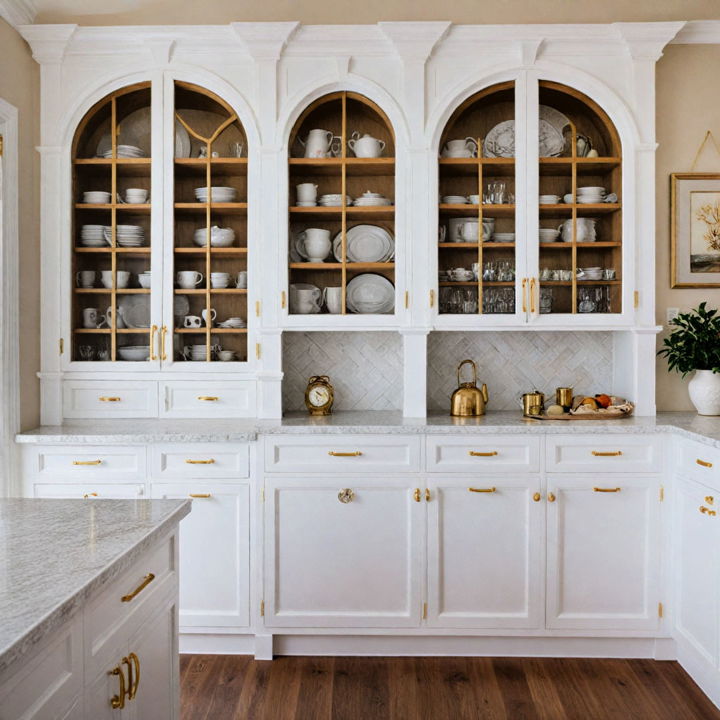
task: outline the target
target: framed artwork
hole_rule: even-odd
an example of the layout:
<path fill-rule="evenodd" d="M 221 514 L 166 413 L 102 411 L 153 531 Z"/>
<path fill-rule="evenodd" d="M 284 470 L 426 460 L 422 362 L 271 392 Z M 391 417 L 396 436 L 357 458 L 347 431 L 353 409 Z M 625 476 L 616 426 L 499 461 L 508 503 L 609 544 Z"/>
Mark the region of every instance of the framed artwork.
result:
<path fill-rule="evenodd" d="M 720 174 L 708 173 L 673 173 L 671 177 L 671 288 L 720 288 Z"/>

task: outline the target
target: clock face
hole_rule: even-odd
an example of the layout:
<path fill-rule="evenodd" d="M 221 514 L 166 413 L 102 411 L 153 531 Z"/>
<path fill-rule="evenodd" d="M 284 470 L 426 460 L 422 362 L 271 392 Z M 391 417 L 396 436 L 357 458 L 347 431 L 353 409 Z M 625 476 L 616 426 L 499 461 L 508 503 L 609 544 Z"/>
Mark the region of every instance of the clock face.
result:
<path fill-rule="evenodd" d="M 311 405 L 315 407 L 320 407 L 328 403 L 330 399 L 330 394 L 329 390 L 326 386 L 320 385 L 319 386 L 315 386 L 310 389 L 308 395 L 308 399 Z"/>

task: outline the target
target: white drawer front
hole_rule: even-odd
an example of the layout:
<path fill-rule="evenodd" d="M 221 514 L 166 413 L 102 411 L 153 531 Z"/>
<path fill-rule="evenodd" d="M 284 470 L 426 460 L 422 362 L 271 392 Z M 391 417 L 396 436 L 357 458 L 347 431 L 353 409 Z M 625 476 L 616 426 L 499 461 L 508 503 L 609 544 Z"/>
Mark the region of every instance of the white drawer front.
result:
<path fill-rule="evenodd" d="M 658 472 L 662 465 L 662 439 L 648 435 L 636 436 L 599 434 L 594 436 L 546 436 L 546 468 L 548 472 L 626 472 L 630 471 L 645 472 Z"/>
<path fill-rule="evenodd" d="M 63 413 L 65 418 L 137 418 L 158 416 L 158 403 L 157 386 L 156 382 L 140 381 L 113 382 L 93 381 L 65 381 L 63 385 Z"/>
<path fill-rule="evenodd" d="M 104 482 L 125 482 L 135 480 L 146 481 L 146 449 L 142 447 L 98 447 L 81 445 L 83 446 L 61 446 L 33 448 L 25 450 L 24 474 L 25 478 L 55 482 L 59 480 L 71 480 L 75 482 L 90 480 L 96 480 Z"/>
<path fill-rule="evenodd" d="M 88 482 L 89 483 L 33 483 L 33 496 L 41 498 L 88 499 L 133 499 L 142 497 L 145 492 L 145 484 L 138 484 L 118 483 L 108 484 Z"/>
<path fill-rule="evenodd" d="M 161 382 L 162 406 L 161 415 L 165 417 L 210 417 L 217 418 L 250 417 L 255 415 L 255 401 L 256 385 L 254 381 L 200 382 L 174 381 Z"/>
<path fill-rule="evenodd" d="M 154 446 L 152 450 L 152 474 L 155 478 L 168 480 L 181 478 L 212 479 L 228 479 L 247 478 L 249 474 L 249 446 L 245 444 L 214 443 L 179 444 Z"/>
<path fill-rule="evenodd" d="M 677 438 L 677 468 L 680 472 L 711 486 L 720 491 L 720 450 L 694 441 Z"/>
<path fill-rule="evenodd" d="M 265 440 L 265 471 L 270 472 L 371 472 L 375 470 L 409 472 L 420 471 L 421 439 L 417 437 L 390 436 L 326 435 L 322 436 L 288 436 L 280 438 L 270 437 Z"/>
<path fill-rule="evenodd" d="M 427 437 L 427 471 L 432 472 L 445 472 L 449 471 L 489 473 L 508 472 L 538 472 L 540 464 L 540 438 L 521 436 L 516 437 L 479 435 L 458 437 Z"/>

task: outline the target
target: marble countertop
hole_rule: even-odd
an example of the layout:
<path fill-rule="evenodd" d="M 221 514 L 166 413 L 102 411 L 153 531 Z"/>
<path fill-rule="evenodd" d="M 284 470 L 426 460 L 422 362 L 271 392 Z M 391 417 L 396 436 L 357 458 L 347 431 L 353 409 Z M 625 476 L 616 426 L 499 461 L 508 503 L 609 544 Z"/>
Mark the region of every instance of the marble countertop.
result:
<path fill-rule="evenodd" d="M 35 644 L 64 623 L 94 594 L 128 567 L 159 538 L 190 511 L 190 500 L 95 500 L 83 503 L 73 499 L 0 499 L 0 672 L 31 649 Z"/>
<path fill-rule="evenodd" d="M 107 445 L 189 442 L 238 442 L 253 441 L 260 435 L 289 434 L 407 434 L 442 435 L 510 433 L 515 434 L 627 433 L 631 434 L 676 433 L 720 448 L 720 417 L 703 417 L 691 412 L 665 412 L 653 417 L 632 417 L 620 420 L 573 422 L 562 421 L 550 422 L 523 418 L 519 411 L 490 412 L 480 418 L 456 418 L 439 414 L 420 419 L 406 418 L 398 411 L 341 411 L 325 417 L 311 417 L 304 413 L 292 413 L 279 420 L 245 419 L 210 420 L 164 420 L 160 419 L 72 421 L 59 426 L 43 426 L 16 436 L 18 443 L 78 445 L 82 444 Z"/>

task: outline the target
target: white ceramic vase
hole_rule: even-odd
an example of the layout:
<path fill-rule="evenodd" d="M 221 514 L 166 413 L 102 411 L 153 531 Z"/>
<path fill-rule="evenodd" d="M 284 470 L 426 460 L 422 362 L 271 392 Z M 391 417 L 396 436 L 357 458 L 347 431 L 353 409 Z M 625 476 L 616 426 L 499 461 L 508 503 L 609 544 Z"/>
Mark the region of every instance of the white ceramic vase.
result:
<path fill-rule="evenodd" d="M 720 415 L 720 373 L 716 374 L 709 370 L 696 370 L 694 375 L 688 385 L 689 396 L 699 415 L 717 416 Z"/>

